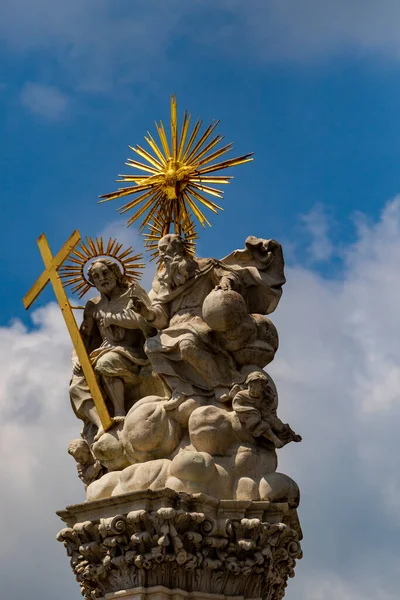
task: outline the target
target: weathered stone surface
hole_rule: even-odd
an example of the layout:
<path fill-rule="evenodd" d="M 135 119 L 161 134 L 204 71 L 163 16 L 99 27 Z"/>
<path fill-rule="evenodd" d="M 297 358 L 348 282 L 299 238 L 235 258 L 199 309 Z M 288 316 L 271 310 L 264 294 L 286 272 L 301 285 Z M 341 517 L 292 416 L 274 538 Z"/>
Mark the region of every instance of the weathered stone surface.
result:
<path fill-rule="evenodd" d="M 296 512 L 286 503 L 217 500 L 200 494 L 195 495 L 181 494 L 166 489 L 159 492 L 141 492 L 72 506 L 58 513 L 67 525 L 58 535 L 58 540 L 63 542 L 71 559 L 71 565 L 85 598 L 92 600 L 100 598 L 171 598 L 204 598 L 206 594 L 247 599 L 280 600 L 283 596 L 288 577 L 293 576 L 296 559 L 301 558 L 301 532 Z"/>

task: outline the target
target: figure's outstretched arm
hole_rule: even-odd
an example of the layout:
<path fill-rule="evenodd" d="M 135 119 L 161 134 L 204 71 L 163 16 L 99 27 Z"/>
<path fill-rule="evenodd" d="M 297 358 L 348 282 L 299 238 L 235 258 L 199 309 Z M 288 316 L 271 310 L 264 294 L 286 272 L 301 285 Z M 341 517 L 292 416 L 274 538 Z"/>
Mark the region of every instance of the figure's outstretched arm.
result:
<path fill-rule="evenodd" d="M 145 334 L 148 337 L 156 333 L 156 329 L 139 314 L 129 307 L 117 313 L 104 313 L 101 317 L 104 328 L 113 325 L 128 329 L 141 329 Z"/>
<path fill-rule="evenodd" d="M 143 301 L 138 298 L 133 297 L 131 300 L 131 305 L 133 310 L 140 315 L 151 325 L 157 329 L 161 330 L 167 328 L 169 324 L 169 314 L 166 306 L 158 303 L 147 306 Z"/>
<path fill-rule="evenodd" d="M 117 313 L 112 313 L 110 312 L 102 314 L 103 324 L 106 327 L 113 325 L 119 326 L 126 329 L 135 329 L 139 328 L 139 320 L 140 316 L 131 309 L 127 308 Z"/>

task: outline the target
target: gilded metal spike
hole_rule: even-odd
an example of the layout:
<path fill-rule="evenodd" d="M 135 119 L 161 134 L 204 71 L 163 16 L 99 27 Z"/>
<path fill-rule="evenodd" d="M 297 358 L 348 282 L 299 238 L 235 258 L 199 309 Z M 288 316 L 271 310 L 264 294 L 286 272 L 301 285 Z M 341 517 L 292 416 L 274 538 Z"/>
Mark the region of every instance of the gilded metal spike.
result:
<path fill-rule="evenodd" d="M 181 133 L 179 145 L 178 155 L 177 160 L 180 161 L 184 147 L 191 118 L 191 115 L 188 115 L 187 111 L 185 111 L 184 116 Z"/>
<path fill-rule="evenodd" d="M 194 156 L 201 146 L 206 142 L 208 138 L 217 126 L 219 123 L 218 119 L 217 121 L 211 123 L 202 135 L 196 144 L 191 151 L 186 157 L 186 162 L 191 163 Z"/>
<path fill-rule="evenodd" d="M 169 147 L 165 131 L 164 126 L 162 121 L 160 121 L 160 126 L 156 125 L 158 134 L 167 160 L 171 157 L 171 153 Z"/>
<path fill-rule="evenodd" d="M 196 163 L 196 168 L 200 167 L 205 164 L 209 163 L 215 160 L 232 149 L 233 148 L 233 144 L 231 143 L 217 150 L 213 153 L 203 158 L 203 159 Z"/>
<path fill-rule="evenodd" d="M 147 132 L 148 136 L 149 137 L 145 136 L 145 139 L 159 159 L 164 166 L 167 162 L 165 158 L 157 144 L 154 139 L 149 132 Z"/>
<path fill-rule="evenodd" d="M 172 94 L 170 102 L 171 102 L 171 117 L 170 121 L 171 125 L 171 134 L 172 156 L 173 160 L 177 161 L 178 135 L 177 110 L 176 97 Z"/>
<path fill-rule="evenodd" d="M 139 145 L 136 145 L 136 147 L 133 147 L 129 145 L 128 147 L 133 151 L 146 160 L 152 164 L 157 170 L 161 168 L 162 168 L 162 164 L 158 161 Z"/>
<path fill-rule="evenodd" d="M 191 162 L 193 165 L 197 165 L 198 163 L 202 158 L 204 156 L 209 152 L 219 143 L 225 138 L 219 134 L 217 134 L 203 149 L 199 149 L 200 151 L 192 158 Z"/>

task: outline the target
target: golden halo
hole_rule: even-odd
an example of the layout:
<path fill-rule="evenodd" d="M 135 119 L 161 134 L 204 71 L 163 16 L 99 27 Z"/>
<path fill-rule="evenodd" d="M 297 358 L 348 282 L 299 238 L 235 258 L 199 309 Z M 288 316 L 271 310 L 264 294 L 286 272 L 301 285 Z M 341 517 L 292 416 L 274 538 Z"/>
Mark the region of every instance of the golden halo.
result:
<path fill-rule="evenodd" d="M 142 233 L 146 229 L 147 248 L 154 253 L 153 247 L 156 239 L 170 232 L 172 223 L 174 232 L 180 235 L 187 241 L 187 245 L 194 249 L 195 229 L 194 218 L 204 227 L 210 224 L 202 210 L 204 206 L 215 213 L 223 209 L 206 196 L 223 199 L 223 191 L 213 186 L 230 183 L 232 176 L 217 176 L 213 173 L 253 160 L 252 153 L 216 162 L 222 156 L 234 147 L 230 144 L 219 146 L 224 138 L 220 134 L 212 135 L 219 122 L 214 120 L 201 135 L 202 121 L 198 120 L 189 133 L 191 117 L 186 111 L 180 131 L 178 126 L 176 97 L 171 95 L 171 114 L 170 118 L 171 138 L 169 143 L 162 121 L 156 127 L 160 142 L 159 146 L 149 132 L 145 139 L 150 148 L 151 153 L 138 145 L 128 147 L 142 158 L 147 164 L 128 158 L 126 165 L 145 173 L 137 175 L 120 175 L 118 181 L 131 183 L 131 185 L 111 193 L 100 196 L 102 202 L 133 195 L 134 199 L 122 206 L 118 211 L 122 214 L 134 209 L 134 213 L 127 221 L 128 226 L 143 216 L 139 229 Z"/>
<path fill-rule="evenodd" d="M 85 274 L 85 268 L 89 262 L 93 262 L 94 258 L 108 257 L 114 260 L 119 266 L 123 274 L 129 283 L 140 280 L 141 274 L 137 269 L 143 269 L 146 265 L 138 261 L 144 260 L 142 254 L 133 254 L 131 245 L 128 249 L 123 250 L 123 244 L 119 244 L 115 238 L 110 238 L 106 246 L 104 245 L 103 238 L 96 238 L 86 237 L 86 241 L 81 241 L 69 258 L 69 263 L 60 268 L 59 273 L 65 287 L 73 285 L 72 292 L 77 293 L 79 298 L 83 297 L 93 285 L 87 278 Z"/>

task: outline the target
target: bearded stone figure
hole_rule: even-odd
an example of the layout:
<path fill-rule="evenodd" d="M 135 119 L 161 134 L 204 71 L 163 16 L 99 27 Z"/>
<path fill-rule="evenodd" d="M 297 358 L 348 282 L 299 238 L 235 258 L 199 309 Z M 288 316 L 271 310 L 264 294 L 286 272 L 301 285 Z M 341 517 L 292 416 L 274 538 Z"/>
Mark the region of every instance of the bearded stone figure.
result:
<path fill-rule="evenodd" d="M 152 302 L 150 307 L 138 298 L 133 299 L 133 308 L 151 325 L 158 329 L 159 333 L 146 341 L 145 350 L 155 370 L 166 383 L 171 392 L 171 407 L 194 395 L 221 397 L 228 392 L 234 383 L 242 383 L 251 368 L 264 368 L 273 358 L 278 344 L 276 329 L 268 319 L 261 315 L 271 313 L 278 303 L 284 282 L 282 250 L 277 242 L 250 238 L 246 239 L 246 250 L 232 254 L 221 261 L 214 259 L 194 259 L 186 254 L 183 240 L 178 235 L 170 234 L 159 240 L 159 254 L 163 267 L 155 279 L 150 296 Z"/>

